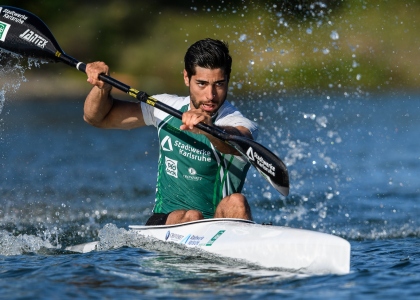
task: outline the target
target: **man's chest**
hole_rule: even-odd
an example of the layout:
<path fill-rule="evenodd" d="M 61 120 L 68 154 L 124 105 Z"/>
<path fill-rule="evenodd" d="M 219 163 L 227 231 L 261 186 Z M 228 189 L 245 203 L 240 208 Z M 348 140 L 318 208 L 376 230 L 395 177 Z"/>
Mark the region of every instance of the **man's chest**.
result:
<path fill-rule="evenodd" d="M 188 180 L 200 180 L 201 176 L 210 177 L 214 176 L 218 169 L 220 164 L 220 154 L 214 150 L 210 142 L 205 136 L 179 130 L 182 121 L 174 118 L 162 125 L 159 131 L 159 136 L 161 160 L 166 165 L 167 171 L 171 172 L 169 175 L 176 177 L 181 176 Z"/>

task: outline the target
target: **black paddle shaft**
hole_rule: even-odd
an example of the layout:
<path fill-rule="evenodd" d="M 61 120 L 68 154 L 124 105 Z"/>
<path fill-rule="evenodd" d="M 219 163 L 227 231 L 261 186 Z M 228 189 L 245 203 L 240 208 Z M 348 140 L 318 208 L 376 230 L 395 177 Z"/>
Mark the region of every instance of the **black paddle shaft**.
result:
<path fill-rule="evenodd" d="M 35 15 L 22 9 L 8 6 L 0 6 L 0 48 L 21 55 L 45 61 L 63 62 L 83 72 L 86 72 L 86 65 L 72 57 L 65 54 L 44 22 Z M 247 158 L 249 162 L 253 165 L 272 186 L 282 194 L 287 196 L 289 192 L 289 178 L 287 169 L 284 163 L 274 154 L 266 148 L 253 140 L 240 136 L 228 134 L 218 127 L 208 125 L 200 122 L 196 127 L 201 130 L 225 142 L 230 145 Z M 140 101 L 153 106 L 177 118 L 182 119 L 182 112 L 179 111 L 163 103 L 141 91 L 136 90 L 125 84 L 105 74 L 100 74 L 99 79 L 126 93 Z"/>

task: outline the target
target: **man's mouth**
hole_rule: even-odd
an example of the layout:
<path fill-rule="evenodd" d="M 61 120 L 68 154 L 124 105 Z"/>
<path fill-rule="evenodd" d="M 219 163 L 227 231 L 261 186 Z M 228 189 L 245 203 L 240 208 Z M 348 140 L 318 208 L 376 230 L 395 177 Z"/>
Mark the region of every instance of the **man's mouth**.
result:
<path fill-rule="evenodd" d="M 216 107 L 217 106 L 213 103 L 205 103 L 201 104 L 201 106 L 202 110 L 208 112 L 212 112 Z"/>

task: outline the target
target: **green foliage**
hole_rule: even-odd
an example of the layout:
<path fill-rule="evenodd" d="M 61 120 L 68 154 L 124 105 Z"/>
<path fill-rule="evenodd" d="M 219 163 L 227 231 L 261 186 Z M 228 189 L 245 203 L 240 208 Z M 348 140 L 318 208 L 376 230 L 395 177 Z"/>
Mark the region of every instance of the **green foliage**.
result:
<path fill-rule="evenodd" d="M 109 64 L 115 75 L 131 85 L 151 92 L 182 92 L 186 90 L 182 82 L 183 56 L 188 46 L 198 39 L 209 37 L 223 39 L 229 43 L 234 61 L 232 83 L 232 93 L 246 93 L 252 90 L 256 92 L 283 93 L 291 89 L 305 89 L 314 91 L 335 90 L 346 92 L 384 88 L 417 88 L 419 63 L 416 52 L 420 48 L 418 35 L 417 18 L 420 14 L 420 1 L 375 0 L 271 1 L 199 1 L 195 0 L 181 1 L 158 0 L 152 1 L 117 0 L 100 1 L 14 0 L 2 1 L 4 5 L 16 6 L 34 12 L 48 25 L 63 49 L 69 54 L 83 61 L 103 60 Z M 81 76 L 64 68 L 63 72 L 71 76 Z M 58 66 L 42 67 L 46 73 Z"/>

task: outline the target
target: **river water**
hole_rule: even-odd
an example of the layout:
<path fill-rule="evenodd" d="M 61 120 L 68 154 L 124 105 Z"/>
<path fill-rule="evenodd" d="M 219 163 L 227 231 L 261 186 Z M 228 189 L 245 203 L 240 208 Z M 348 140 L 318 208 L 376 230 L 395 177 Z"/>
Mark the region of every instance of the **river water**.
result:
<path fill-rule="evenodd" d="M 154 298 L 177 299 L 189 298 L 274 299 L 372 299 L 385 298 L 418 299 L 420 295 L 420 137 L 420 94 L 397 91 L 360 97 L 340 95 L 293 96 L 257 101 L 233 101 L 241 110 L 260 125 L 259 142 L 273 150 L 289 167 L 292 193 L 285 199 L 263 180 L 255 170 L 250 170 L 244 192 L 251 205 L 255 221 L 308 229 L 337 235 L 351 242 L 351 273 L 346 275 L 309 276 L 277 270 L 268 270 L 232 260 L 207 257 L 201 253 L 147 240 L 135 245 L 125 237 L 129 224 L 144 224 L 153 206 L 158 145 L 154 128 L 145 128 L 129 131 L 100 130 L 89 126 L 82 121 L 83 99 L 18 101 L 20 91 L 7 97 L 0 118 L 0 298 L 29 299 L 109 299 Z M 62 250 L 66 246 L 95 240 L 108 239 L 108 249 L 84 254 L 73 254 Z"/>

